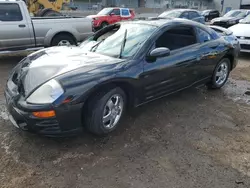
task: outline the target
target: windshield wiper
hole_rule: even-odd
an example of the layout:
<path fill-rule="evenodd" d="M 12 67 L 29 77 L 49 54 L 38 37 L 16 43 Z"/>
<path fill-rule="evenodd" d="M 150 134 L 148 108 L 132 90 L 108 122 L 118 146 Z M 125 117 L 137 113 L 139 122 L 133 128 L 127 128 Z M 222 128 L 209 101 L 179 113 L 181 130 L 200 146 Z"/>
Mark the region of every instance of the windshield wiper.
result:
<path fill-rule="evenodd" d="M 127 30 L 126 28 L 124 35 L 124 36 L 121 47 L 120 53 L 118 58 L 121 58 L 122 56 L 122 54 L 124 50 L 126 42 L 127 34 Z"/>
<path fill-rule="evenodd" d="M 93 49 L 98 47 L 105 39 L 104 39 L 100 41 L 93 46 L 91 47 L 90 52 L 93 52 Z"/>

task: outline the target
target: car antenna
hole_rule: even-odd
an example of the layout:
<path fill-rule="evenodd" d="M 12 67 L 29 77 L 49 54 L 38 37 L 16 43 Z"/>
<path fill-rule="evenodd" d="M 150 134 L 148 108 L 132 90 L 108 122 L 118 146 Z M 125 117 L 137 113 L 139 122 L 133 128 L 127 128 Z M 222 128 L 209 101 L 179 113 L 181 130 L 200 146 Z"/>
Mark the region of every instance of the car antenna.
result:
<path fill-rule="evenodd" d="M 122 57 L 122 53 L 124 50 L 124 48 L 126 43 L 127 33 L 127 29 L 126 29 L 124 34 L 124 38 L 123 39 L 121 48 L 119 56 L 120 59 Z"/>

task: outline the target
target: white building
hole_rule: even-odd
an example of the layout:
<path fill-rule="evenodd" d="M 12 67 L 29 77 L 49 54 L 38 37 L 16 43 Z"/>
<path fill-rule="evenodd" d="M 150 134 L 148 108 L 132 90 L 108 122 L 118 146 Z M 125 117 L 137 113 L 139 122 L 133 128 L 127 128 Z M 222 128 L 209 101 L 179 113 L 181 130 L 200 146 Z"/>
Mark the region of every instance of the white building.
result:
<path fill-rule="evenodd" d="M 244 8 L 245 9 L 250 9 L 250 0 L 100 0 L 104 6 L 119 6 L 123 5 L 129 7 L 138 8 L 136 7 L 157 8 L 167 9 L 172 8 L 190 8 L 202 10 L 207 9 L 214 9 L 214 8 L 220 11 L 223 13 L 230 11 L 228 10 Z"/>

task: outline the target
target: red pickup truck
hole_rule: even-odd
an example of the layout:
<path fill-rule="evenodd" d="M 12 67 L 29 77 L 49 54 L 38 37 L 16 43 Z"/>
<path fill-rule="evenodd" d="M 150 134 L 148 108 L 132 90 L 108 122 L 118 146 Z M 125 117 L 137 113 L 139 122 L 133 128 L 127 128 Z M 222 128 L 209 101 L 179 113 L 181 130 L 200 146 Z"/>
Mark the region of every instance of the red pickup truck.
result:
<path fill-rule="evenodd" d="M 113 24 L 120 21 L 125 20 L 130 20 L 134 19 L 135 15 L 135 14 L 134 10 L 127 8 L 117 8 L 111 7 L 113 8 L 105 8 L 102 10 L 96 15 L 89 15 L 88 17 L 93 19 L 93 26 L 95 30 L 97 30 L 105 27 L 108 25 Z"/>

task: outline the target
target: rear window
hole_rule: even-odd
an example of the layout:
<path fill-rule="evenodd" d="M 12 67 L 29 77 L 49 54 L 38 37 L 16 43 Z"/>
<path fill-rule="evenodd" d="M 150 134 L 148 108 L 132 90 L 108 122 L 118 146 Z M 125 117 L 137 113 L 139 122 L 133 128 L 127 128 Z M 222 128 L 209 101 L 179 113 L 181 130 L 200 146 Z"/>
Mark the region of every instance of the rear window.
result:
<path fill-rule="evenodd" d="M 120 9 L 115 9 L 110 13 L 113 13 L 118 16 L 120 16 Z"/>
<path fill-rule="evenodd" d="M 0 4 L 0 21 L 19 21 L 23 20 L 23 18 L 21 12 L 21 11 L 18 4 L 14 3 L 9 3 L 7 4 L 3 3 L 5 4 Z"/>

